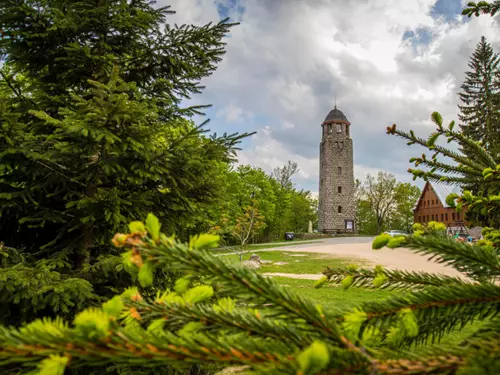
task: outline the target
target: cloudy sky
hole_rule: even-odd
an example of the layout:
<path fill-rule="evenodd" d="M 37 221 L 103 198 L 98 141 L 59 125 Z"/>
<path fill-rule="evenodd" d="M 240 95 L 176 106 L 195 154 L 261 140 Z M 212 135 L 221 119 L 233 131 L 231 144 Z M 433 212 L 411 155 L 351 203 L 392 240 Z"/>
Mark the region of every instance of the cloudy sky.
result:
<path fill-rule="evenodd" d="M 202 24 L 229 16 L 232 20 L 241 22 L 227 38 L 227 52 L 216 73 L 205 81 L 206 91 L 192 99 L 194 103 L 214 105 L 207 113 L 211 130 L 218 133 L 231 132 L 258 131 L 256 135 L 243 143 L 239 157 L 240 163 L 256 165 L 269 172 L 290 160 L 298 162 L 301 171 L 295 178 L 296 187 L 318 192 L 320 124 L 334 105 L 334 100 L 350 121 L 354 146 L 355 176 L 362 179 L 368 173 L 376 173 L 381 170 L 393 173 L 401 180 L 410 182 L 411 178 L 406 172 L 410 157 L 421 153 L 422 149 L 407 147 L 404 141 L 384 134 L 386 126 L 394 124 L 426 136 L 433 129 L 429 118 L 433 111 L 440 111 L 446 122 L 456 119 L 457 93 L 460 89 L 468 59 L 482 35 L 486 36 L 496 50 L 500 51 L 499 19 L 486 16 L 470 19 L 460 16 L 465 0 L 159 0 L 160 5 L 170 5 L 178 13 L 170 18 L 170 22 Z"/>

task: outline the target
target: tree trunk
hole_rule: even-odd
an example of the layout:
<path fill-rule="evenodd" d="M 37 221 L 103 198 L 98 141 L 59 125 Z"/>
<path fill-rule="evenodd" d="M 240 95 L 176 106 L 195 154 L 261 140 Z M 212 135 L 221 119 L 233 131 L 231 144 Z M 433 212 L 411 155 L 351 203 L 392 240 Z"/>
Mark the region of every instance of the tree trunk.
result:
<path fill-rule="evenodd" d="M 383 223 L 381 219 L 379 218 L 378 217 L 376 221 L 377 223 L 377 234 L 380 234 L 382 229 L 382 225 Z"/>

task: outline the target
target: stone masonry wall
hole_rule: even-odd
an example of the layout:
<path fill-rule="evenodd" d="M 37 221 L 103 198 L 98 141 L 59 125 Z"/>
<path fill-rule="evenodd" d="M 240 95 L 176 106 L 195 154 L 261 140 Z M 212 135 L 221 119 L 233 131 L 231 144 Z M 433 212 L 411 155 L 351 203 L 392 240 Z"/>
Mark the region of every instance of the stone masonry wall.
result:
<path fill-rule="evenodd" d="M 342 132 L 338 133 L 336 129 L 337 124 L 323 124 L 323 137 L 320 147 L 320 175 L 318 228 L 320 232 L 333 233 L 341 233 L 345 232 L 345 220 L 352 220 L 354 223 L 354 231 L 356 231 L 356 209 L 354 197 L 353 145 L 352 139 L 346 135 L 346 131 L 347 123 L 342 124 Z M 332 126 L 332 130 L 328 130 L 328 126 Z M 339 207 L 341 207 L 341 211 L 339 214 Z"/>

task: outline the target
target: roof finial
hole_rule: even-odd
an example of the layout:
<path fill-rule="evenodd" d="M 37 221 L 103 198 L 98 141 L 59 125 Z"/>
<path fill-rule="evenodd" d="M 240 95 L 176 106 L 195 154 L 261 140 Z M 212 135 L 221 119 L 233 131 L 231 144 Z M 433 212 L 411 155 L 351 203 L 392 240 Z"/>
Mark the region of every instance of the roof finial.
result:
<path fill-rule="evenodd" d="M 335 97 L 335 105 L 334 109 L 336 109 L 337 108 L 336 103 L 336 94 Z"/>

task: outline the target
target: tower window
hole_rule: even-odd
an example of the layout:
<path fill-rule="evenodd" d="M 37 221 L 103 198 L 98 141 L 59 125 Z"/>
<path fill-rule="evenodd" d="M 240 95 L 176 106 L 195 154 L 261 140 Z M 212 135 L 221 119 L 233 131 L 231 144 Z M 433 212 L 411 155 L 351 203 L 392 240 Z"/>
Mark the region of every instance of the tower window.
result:
<path fill-rule="evenodd" d="M 340 185 L 338 188 L 338 193 L 342 193 L 342 188 Z"/>
<path fill-rule="evenodd" d="M 328 125 L 328 134 L 331 134 L 333 130 L 332 127 L 332 125 Z"/>
<path fill-rule="evenodd" d="M 455 220 L 455 213 L 452 213 L 452 220 Z"/>
<path fill-rule="evenodd" d="M 342 131 L 342 125 L 338 124 L 336 127 L 337 129 L 337 133 L 341 133 Z"/>
<path fill-rule="evenodd" d="M 342 173 L 342 168 L 340 167 L 338 167 L 338 175 L 341 175 Z"/>
<path fill-rule="evenodd" d="M 342 207 L 340 206 L 338 206 L 338 213 L 342 213 Z"/>

